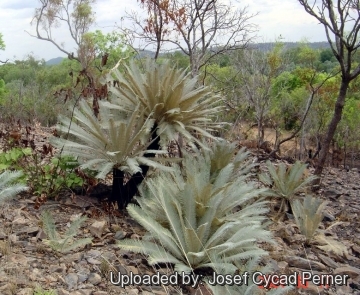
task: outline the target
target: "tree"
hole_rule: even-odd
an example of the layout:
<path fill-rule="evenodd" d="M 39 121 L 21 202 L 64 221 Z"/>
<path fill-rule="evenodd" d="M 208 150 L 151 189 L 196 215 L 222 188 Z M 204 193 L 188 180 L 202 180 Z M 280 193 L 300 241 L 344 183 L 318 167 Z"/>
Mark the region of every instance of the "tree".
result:
<path fill-rule="evenodd" d="M 243 97 L 245 96 L 248 106 L 254 109 L 254 113 L 258 130 L 258 134 L 257 138 L 259 147 L 264 143 L 264 135 L 265 121 L 268 117 L 273 97 L 271 92 L 273 81 L 279 73 L 283 62 L 281 56 L 282 44 L 277 44 L 270 52 L 266 53 L 262 52 L 259 50 L 253 49 L 245 50 L 243 55 L 240 60 L 235 61 L 235 66 L 239 72 L 240 81 L 241 81 Z"/>
<path fill-rule="evenodd" d="M 36 35 L 30 34 L 32 36 L 42 40 L 50 42 L 55 45 L 58 49 L 67 55 L 70 60 L 75 60 L 81 65 L 81 69 L 76 77 L 72 71 L 69 73 L 76 79 L 75 88 L 83 78 L 88 81 L 88 86 L 82 89 L 86 89 L 86 93 L 85 97 L 92 96 L 93 100 L 93 111 L 96 116 L 99 112 L 99 107 L 98 100 L 104 97 L 104 92 L 102 88 L 98 86 L 98 82 L 94 70 L 93 64 L 96 54 L 93 39 L 88 34 L 90 27 L 95 21 L 94 13 L 91 5 L 95 3 L 95 0 L 39 0 L 41 8 L 37 8 L 32 22 L 36 25 Z M 57 42 L 53 36 L 54 30 L 62 24 L 64 24 L 68 27 L 70 35 L 77 47 L 77 52 L 71 52 L 65 48 L 64 44 Z M 71 92 L 67 91 L 67 99 Z"/>
<path fill-rule="evenodd" d="M 341 119 L 346 97 L 351 82 L 360 75 L 360 65 L 354 62 L 355 55 L 360 45 L 359 41 L 360 19 L 360 4 L 359 0 L 336 1 L 330 0 L 317 0 L 313 1 L 303 0 L 298 1 L 303 7 L 307 13 L 316 18 L 324 27 L 328 42 L 332 51 L 340 66 L 341 74 L 341 80 L 334 109 L 334 113 L 330 122 L 327 127 L 327 130 L 323 141 L 318 164 L 315 170 L 315 175 L 321 175 L 327 156 L 329 149 L 337 127 Z M 319 184 L 319 180 L 315 183 Z"/>
<path fill-rule="evenodd" d="M 188 56 L 190 60 L 192 75 L 196 76 L 201 68 L 209 62 L 214 57 L 227 51 L 242 48 L 251 40 L 250 34 L 255 31 L 254 25 L 249 22 L 254 15 L 248 13 L 247 8 L 235 9 L 236 6 L 231 2 L 226 3 L 222 1 L 218 0 L 141 0 L 141 4 L 147 9 L 149 16 L 145 21 L 145 25 L 139 20 L 135 20 L 135 24 L 139 25 L 142 32 L 137 33 L 137 36 L 157 45 L 157 52 L 163 43 L 171 44 Z"/>
<path fill-rule="evenodd" d="M 3 36 L 1 32 L 0 35 L 0 50 L 5 50 L 5 44 L 3 40 Z M 5 63 L 9 60 L 3 61 L 0 60 L 1 63 Z"/>

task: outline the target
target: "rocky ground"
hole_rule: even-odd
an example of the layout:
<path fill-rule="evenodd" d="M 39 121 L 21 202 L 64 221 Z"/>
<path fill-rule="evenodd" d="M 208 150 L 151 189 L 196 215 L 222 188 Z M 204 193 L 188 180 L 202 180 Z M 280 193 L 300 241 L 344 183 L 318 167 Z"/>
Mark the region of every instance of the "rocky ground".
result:
<path fill-rule="evenodd" d="M 127 238 L 140 238 L 145 231 L 125 213 L 106 212 L 99 200 L 93 197 L 76 195 L 65 193 L 59 199 L 48 201 L 38 209 L 34 209 L 35 197 L 24 195 L 6 203 L 0 207 L 0 294 L 6 295 L 19 294 L 24 295 L 33 294 L 35 288 L 40 287 L 45 290 L 56 290 L 58 295 L 69 295 L 144 294 L 210 294 L 204 287 L 197 290 L 180 286 L 129 286 L 124 288 L 110 282 L 110 272 L 116 273 L 153 274 L 157 271 L 170 274 L 173 272 L 170 268 L 164 267 L 156 269 L 148 265 L 144 256 L 120 250 L 115 241 Z M 293 290 L 290 294 L 360 294 L 360 172 L 356 167 L 348 172 L 343 169 L 327 168 L 322 183 L 322 188 L 318 193 L 319 197 L 328 201 L 324 218 L 316 235 L 309 245 L 305 245 L 305 239 L 299 232 L 292 215 L 288 214 L 283 220 L 274 222 L 271 228 L 278 245 L 262 245 L 270 254 L 269 261 L 277 273 L 289 275 L 306 271 L 316 274 L 349 275 L 347 285 L 321 288 L 310 283 L 306 288 L 302 286 Z M 68 253 L 61 253 L 53 250 L 42 241 L 46 238 L 40 217 L 42 210 L 50 210 L 55 220 L 57 229 L 61 234 L 68 228 L 69 224 L 79 216 L 88 216 L 75 239 L 91 238 L 93 244 L 80 247 Z M 270 203 L 272 209 L 268 219 L 274 219 L 277 214 L 278 200 L 272 199 Z"/>

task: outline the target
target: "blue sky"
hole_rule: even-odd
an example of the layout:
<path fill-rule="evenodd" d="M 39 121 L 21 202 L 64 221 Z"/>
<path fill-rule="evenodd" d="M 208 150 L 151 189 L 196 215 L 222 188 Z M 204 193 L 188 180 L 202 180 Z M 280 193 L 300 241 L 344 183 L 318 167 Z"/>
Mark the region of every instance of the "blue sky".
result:
<path fill-rule="evenodd" d="M 326 40 L 323 27 L 313 18 L 307 14 L 296 0 L 243 0 L 239 6 L 241 7 L 248 6 L 249 12 L 259 14 L 251 20 L 257 25 L 259 30 L 257 34 L 259 42 L 268 42 L 273 41 L 281 35 L 284 41 L 294 42 L 299 41 L 305 38 L 311 42 Z M 3 35 L 6 46 L 6 51 L 0 51 L 0 60 L 8 59 L 11 61 L 15 59 L 24 59 L 26 55 L 31 54 L 38 58 L 43 58 L 46 60 L 63 55 L 56 47 L 48 42 L 39 40 L 30 36 L 26 31 L 34 34 L 35 28 L 30 24 L 35 10 L 39 2 L 36 0 L 0 0 L 0 31 Z M 116 23 L 120 23 L 120 18 L 125 15 L 125 11 L 138 10 L 138 2 L 135 0 L 124 1 L 116 0 L 98 0 L 95 7 L 96 15 L 96 25 L 92 30 L 99 29 L 107 32 L 115 29 Z M 55 37 L 58 42 L 64 42 L 66 47 L 70 52 L 74 46 L 66 29 L 61 27 L 57 31 Z"/>

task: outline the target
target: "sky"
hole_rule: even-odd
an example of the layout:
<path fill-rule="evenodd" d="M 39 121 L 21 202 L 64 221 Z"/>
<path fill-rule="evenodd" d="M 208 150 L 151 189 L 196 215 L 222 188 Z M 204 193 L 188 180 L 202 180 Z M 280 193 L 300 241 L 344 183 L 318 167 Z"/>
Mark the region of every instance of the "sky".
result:
<path fill-rule="evenodd" d="M 323 26 L 319 24 L 315 19 L 306 13 L 297 0 L 240 0 L 239 7 L 248 6 L 249 13 L 258 13 L 251 21 L 258 26 L 257 39 L 258 42 L 272 42 L 281 36 L 283 42 L 294 42 L 306 39 L 310 42 L 325 41 L 326 39 Z M 32 54 L 35 58 L 48 60 L 60 56 L 65 55 L 49 42 L 43 41 L 30 36 L 35 33 L 35 27 L 30 24 L 34 14 L 35 8 L 39 6 L 39 0 L 0 0 L 0 28 L 6 47 L 5 51 L 0 51 L 0 60 L 7 60 L 12 61 L 25 59 L 27 55 Z M 96 24 L 91 30 L 99 29 L 105 32 L 108 32 L 115 29 L 126 12 L 139 10 L 138 2 L 134 0 L 123 1 L 119 0 L 97 0 L 94 9 L 96 12 Z M 65 48 L 69 51 L 74 51 L 74 45 L 68 32 L 63 25 L 53 34 L 58 43 L 64 42 Z"/>

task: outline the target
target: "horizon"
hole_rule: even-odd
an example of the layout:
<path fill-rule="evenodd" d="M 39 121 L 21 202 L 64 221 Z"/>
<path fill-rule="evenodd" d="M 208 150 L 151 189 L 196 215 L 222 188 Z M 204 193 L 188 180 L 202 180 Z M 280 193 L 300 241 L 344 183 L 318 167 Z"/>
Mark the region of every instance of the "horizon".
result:
<path fill-rule="evenodd" d="M 259 13 L 250 20 L 254 24 L 259 28 L 255 38 L 256 43 L 271 42 L 280 39 L 284 42 L 299 42 L 305 39 L 311 42 L 327 42 L 325 32 L 323 26 L 318 24 L 316 19 L 307 14 L 297 1 L 285 0 L 260 0 L 255 3 L 248 0 L 243 0 L 241 7 L 247 7 L 250 14 Z M 48 60 L 55 57 L 65 57 L 65 55 L 52 44 L 49 42 L 43 41 L 29 35 L 35 33 L 35 27 L 30 25 L 35 9 L 38 6 L 37 1 L 9 0 L 2 0 L 0 4 L 0 19 L 1 31 L 6 48 L 4 51 L 0 51 L 0 60 L 4 60 L 9 59 L 9 61 L 25 59 L 27 55 L 31 54 L 36 58 Z M 97 0 L 96 4 L 93 6 L 96 13 L 96 25 L 91 28 L 90 31 L 101 30 L 106 33 L 116 29 L 126 11 L 142 11 L 137 3 L 129 4 L 125 7 L 116 0 Z M 54 35 L 57 42 L 64 43 L 67 51 L 74 51 L 74 43 L 65 27 L 63 26 L 54 31 Z M 125 26 L 129 27 L 132 24 L 124 22 Z"/>

